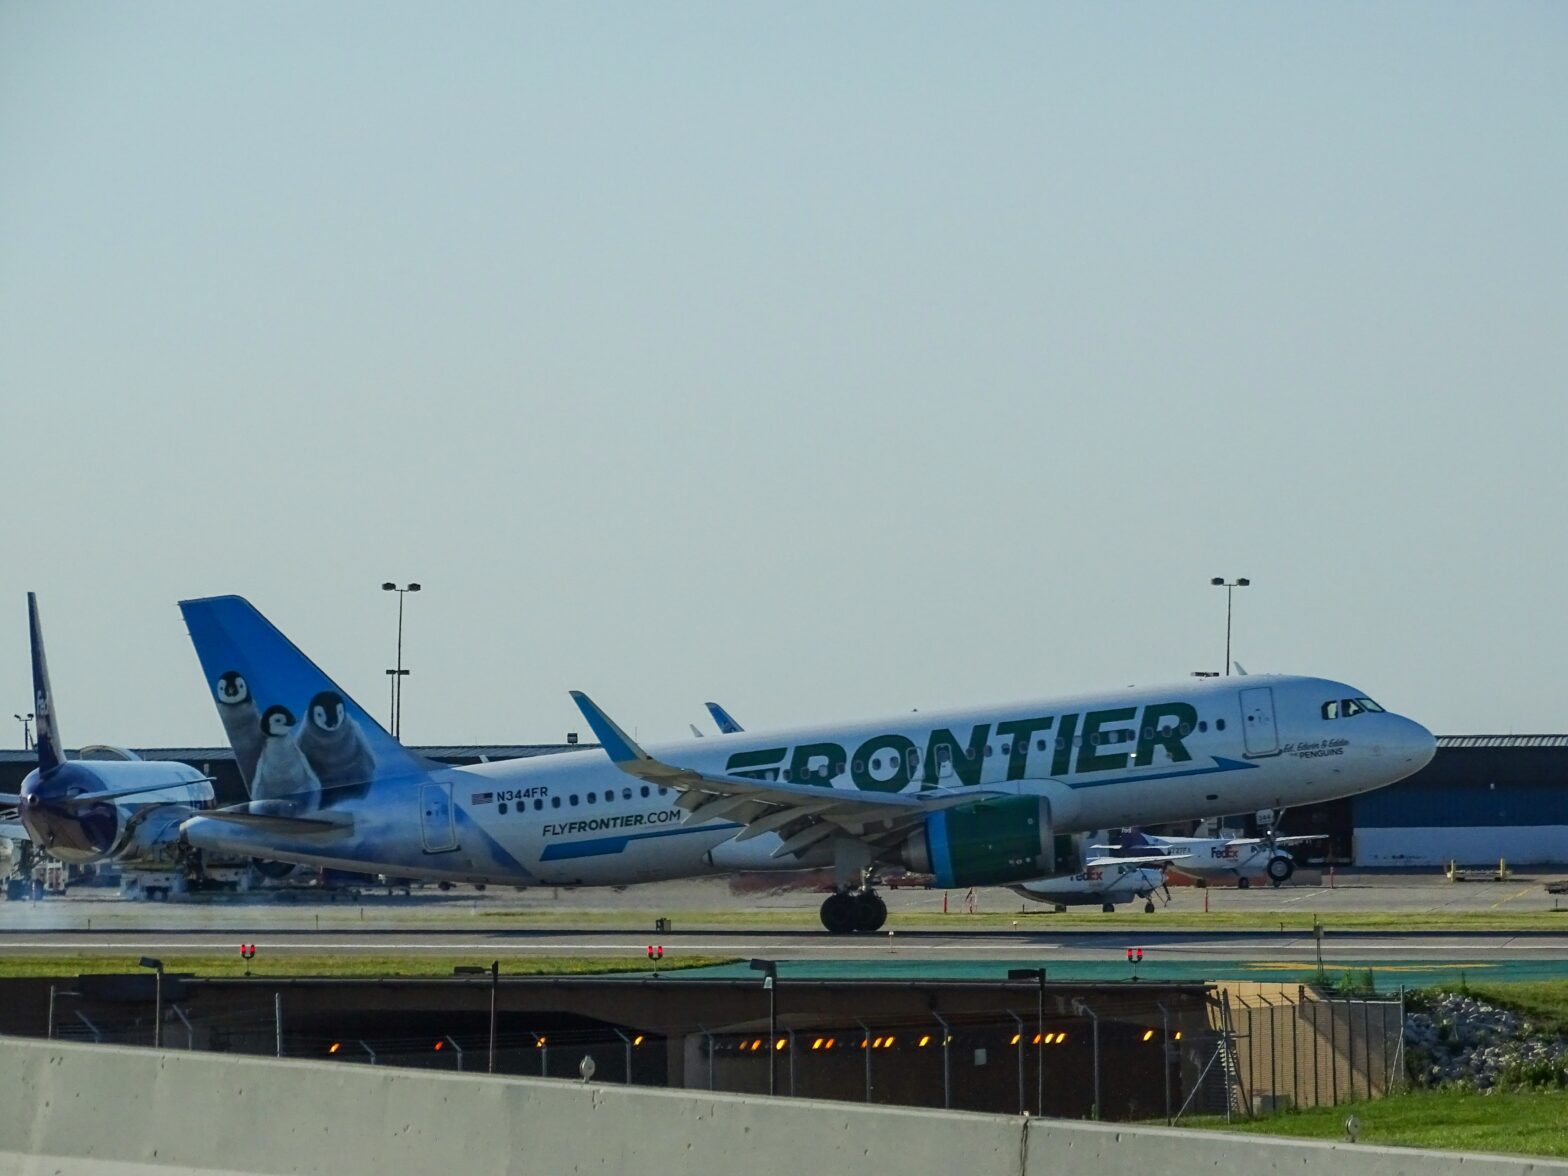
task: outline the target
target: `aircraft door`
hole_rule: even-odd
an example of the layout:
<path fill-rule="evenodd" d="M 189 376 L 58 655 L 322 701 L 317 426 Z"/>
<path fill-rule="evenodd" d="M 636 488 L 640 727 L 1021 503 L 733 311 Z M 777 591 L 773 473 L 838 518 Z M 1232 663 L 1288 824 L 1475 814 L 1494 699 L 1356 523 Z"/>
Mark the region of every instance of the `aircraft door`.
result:
<path fill-rule="evenodd" d="M 1247 757 L 1259 757 L 1279 754 L 1279 745 L 1271 687 L 1257 687 L 1242 690 L 1239 695 L 1243 724 L 1244 743 Z"/>
<path fill-rule="evenodd" d="M 438 853 L 454 851 L 458 846 L 449 784 L 421 784 L 420 791 L 421 826 L 423 848 L 426 853 Z"/>

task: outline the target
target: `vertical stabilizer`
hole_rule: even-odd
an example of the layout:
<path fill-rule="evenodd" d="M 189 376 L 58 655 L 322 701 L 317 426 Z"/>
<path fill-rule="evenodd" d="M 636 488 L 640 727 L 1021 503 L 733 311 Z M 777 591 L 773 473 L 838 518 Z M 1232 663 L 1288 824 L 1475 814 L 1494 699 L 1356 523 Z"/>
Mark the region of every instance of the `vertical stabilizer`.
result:
<path fill-rule="evenodd" d="M 289 801 L 291 813 L 324 807 L 365 794 L 376 780 L 423 773 L 434 765 L 406 749 L 257 610 L 240 596 L 226 596 L 182 601 L 179 606 L 252 800 Z"/>
<path fill-rule="evenodd" d="M 29 591 L 27 595 L 28 603 L 36 746 L 39 772 L 44 773 L 51 771 L 64 761 L 64 754 L 58 731 L 53 696 L 50 686 L 43 638 L 35 593 Z"/>
<path fill-rule="evenodd" d="M 722 735 L 742 732 L 743 728 L 719 703 L 709 701 L 705 705 Z"/>

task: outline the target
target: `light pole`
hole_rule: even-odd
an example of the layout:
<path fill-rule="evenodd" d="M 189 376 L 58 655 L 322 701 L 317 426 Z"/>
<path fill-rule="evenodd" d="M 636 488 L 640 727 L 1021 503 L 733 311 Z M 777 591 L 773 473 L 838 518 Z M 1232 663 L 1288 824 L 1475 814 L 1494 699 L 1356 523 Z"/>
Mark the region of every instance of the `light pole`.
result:
<path fill-rule="evenodd" d="M 1043 1015 L 1046 975 L 1046 968 L 1016 968 L 1008 970 L 1008 978 L 1013 980 L 1022 979 L 1032 979 L 1037 981 L 1038 989 L 1037 1016 L 1037 1030 L 1034 1041 L 1037 1055 L 1037 1115 L 1043 1117 Z"/>
<path fill-rule="evenodd" d="M 769 992 L 769 1032 L 768 1045 L 769 1067 L 769 1096 L 776 1095 L 777 1019 L 776 1015 L 777 965 L 774 961 L 753 958 L 750 962 L 750 969 L 763 972 L 763 987 Z"/>
<path fill-rule="evenodd" d="M 385 591 L 392 591 L 398 593 L 398 622 L 396 656 L 396 667 L 386 672 L 391 678 L 391 733 L 395 739 L 400 737 L 401 713 L 401 679 L 409 673 L 402 666 L 403 622 L 404 598 L 407 593 L 421 591 L 421 585 L 415 581 L 401 587 L 393 582 L 384 582 L 381 587 Z"/>
<path fill-rule="evenodd" d="M 1102 1118 L 1100 1072 L 1100 1020 L 1096 1012 L 1081 999 L 1075 998 L 1072 1002 L 1072 1009 L 1079 1016 L 1087 1015 L 1092 1019 L 1093 1035 L 1093 1119 L 1097 1121 Z"/>
<path fill-rule="evenodd" d="M 499 961 L 495 960 L 488 969 L 482 967 L 461 965 L 455 966 L 453 970 L 455 975 L 482 975 L 488 972 L 491 978 L 490 993 L 487 1072 L 494 1074 L 497 1033 L 497 1003 L 499 976 Z"/>
<path fill-rule="evenodd" d="M 35 714 L 30 712 L 26 714 L 14 714 L 14 718 L 23 725 L 23 750 L 30 750 L 32 746 L 30 725 L 35 718 Z"/>
<path fill-rule="evenodd" d="M 164 966 L 161 960 L 142 956 L 139 961 L 139 967 L 155 970 L 155 1005 L 154 1048 L 161 1048 L 162 992 L 162 985 Z"/>
<path fill-rule="evenodd" d="M 1227 594 L 1226 650 L 1225 659 L 1225 676 L 1231 676 L 1231 636 L 1232 596 L 1234 588 L 1250 586 L 1249 578 L 1238 578 L 1233 581 L 1227 580 L 1223 577 L 1213 577 L 1210 585 L 1225 587 Z"/>

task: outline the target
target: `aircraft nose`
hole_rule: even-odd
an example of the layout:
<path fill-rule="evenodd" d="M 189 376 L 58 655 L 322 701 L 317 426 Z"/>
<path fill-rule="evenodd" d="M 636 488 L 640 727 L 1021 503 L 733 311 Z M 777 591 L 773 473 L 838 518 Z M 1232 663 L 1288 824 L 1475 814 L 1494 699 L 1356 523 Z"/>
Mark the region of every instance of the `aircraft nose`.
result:
<path fill-rule="evenodd" d="M 1437 746 L 1435 736 L 1420 723 L 1402 716 L 1394 716 L 1399 725 L 1394 742 L 1399 754 L 1406 759 L 1412 772 L 1420 770 L 1433 760 Z"/>

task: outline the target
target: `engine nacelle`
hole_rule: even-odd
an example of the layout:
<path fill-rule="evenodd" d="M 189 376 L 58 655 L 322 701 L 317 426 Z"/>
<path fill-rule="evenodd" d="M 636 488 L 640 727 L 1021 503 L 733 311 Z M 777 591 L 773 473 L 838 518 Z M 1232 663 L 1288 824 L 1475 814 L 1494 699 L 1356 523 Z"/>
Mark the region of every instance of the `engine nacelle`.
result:
<path fill-rule="evenodd" d="M 1056 871 L 1057 852 L 1050 826 L 1049 802 L 1045 798 L 1020 796 L 986 800 L 929 814 L 922 829 L 910 836 L 899 850 L 900 861 L 911 871 L 933 875 L 937 886 L 954 887 L 992 885 L 1036 879 Z"/>

